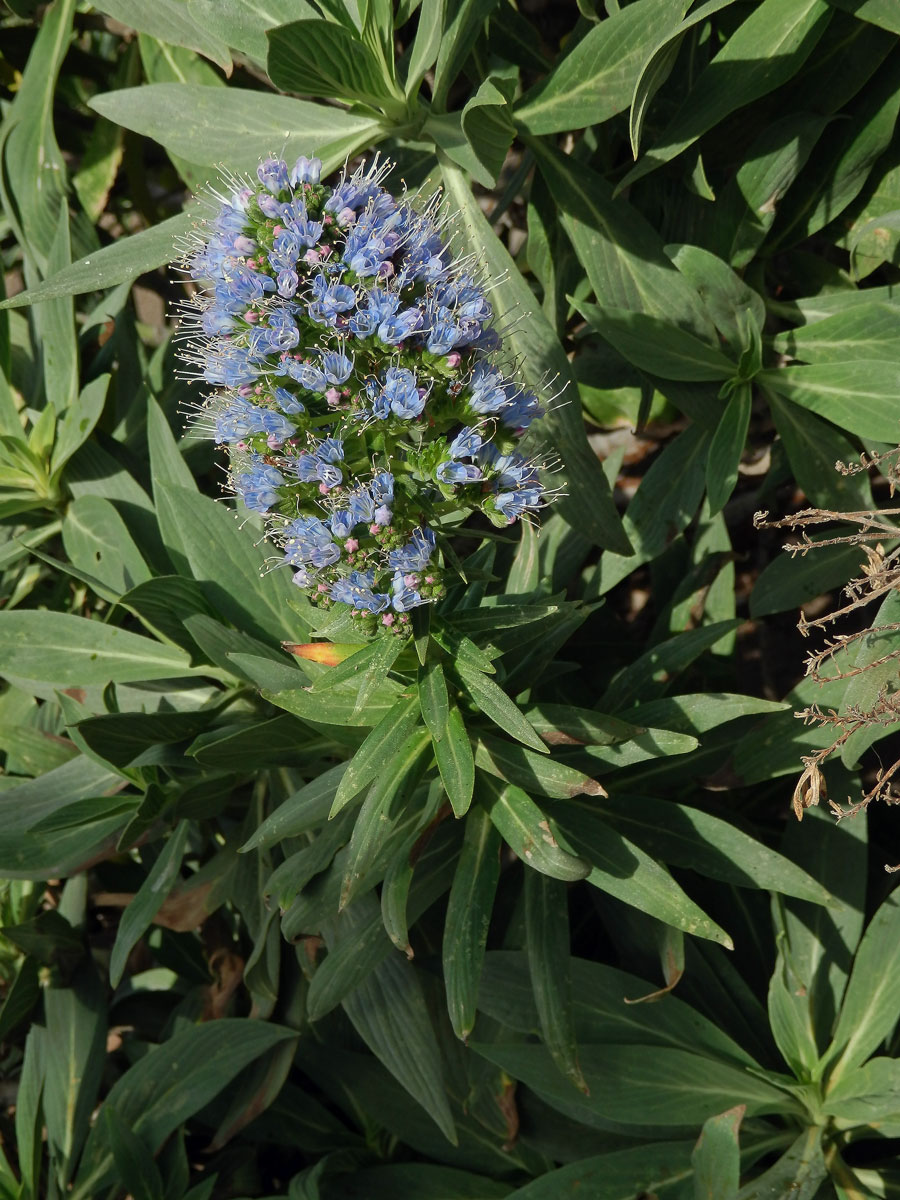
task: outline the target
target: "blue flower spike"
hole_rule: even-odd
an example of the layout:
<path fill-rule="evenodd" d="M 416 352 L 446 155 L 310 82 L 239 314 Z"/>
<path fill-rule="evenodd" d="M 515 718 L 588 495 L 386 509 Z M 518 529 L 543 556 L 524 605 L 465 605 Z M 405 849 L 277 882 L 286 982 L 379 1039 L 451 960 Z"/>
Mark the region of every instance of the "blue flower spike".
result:
<path fill-rule="evenodd" d="M 405 193 L 397 200 L 381 185 L 391 166 L 378 160 L 323 184 L 319 159 L 302 157 L 293 165 L 272 156 L 259 164 L 256 181 L 235 180 L 230 196 L 216 198 L 215 209 L 185 254 L 184 267 L 199 289 L 183 311 L 183 324 L 189 332 L 184 357 L 212 390 L 201 406 L 204 428 L 231 453 L 230 485 L 248 508 L 264 516 L 267 538 L 278 547 L 297 584 L 318 608 L 347 612 L 366 634 L 411 635 L 410 610 L 437 601 L 446 593 L 437 529 L 446 534 L 477 512 L 499 528 L 531 515 L 547 503 L 536 463 L 515 449 L 520 437 L 543 412 L 539 401 L 505 365 L 485 289 L 452 255 L 440 225 L 437 198 L 423 205 Z"/>

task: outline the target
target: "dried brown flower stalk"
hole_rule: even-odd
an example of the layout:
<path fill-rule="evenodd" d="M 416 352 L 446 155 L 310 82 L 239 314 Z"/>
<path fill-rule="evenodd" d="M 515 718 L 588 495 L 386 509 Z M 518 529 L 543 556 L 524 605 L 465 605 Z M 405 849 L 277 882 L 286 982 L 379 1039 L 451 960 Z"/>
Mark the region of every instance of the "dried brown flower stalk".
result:
<path fill-rule="evenodd" d="M 838 820 L 861 812 L 876 798 L 890 804 L 900 803 L 900 792 L 893 778 L 900 780 L 900 757 L 890 767 L 880 767 L 870 788 L 854 803 L 849 798 L 846 807 L 829 798 L 821 766 L 828 758 L 844 748 L 854 734 L 877 727 L 886 728 L 900 723 L 900 621 L 881 621 L 849 634 L 830 632 L 822 647 L 806 656 L 806 675 L 821 684 L 850 679 L 898 663 L 897 673 L 879 685 L 876 696 L 866 704 L 847 704 L 840 709 L 824 710 L 816 704 L 794 714 L 808 725 L 831 726 L 835 736 L 828 746 L 801 759 L 804 768 L 793 793 L 792 808 L 800 820 L 805 809 L 825 799 Z M 833 545 L 861 546 L 866 557 L 859 576 L 848 583 L 843 591 L 846 602 L 826 615 L 809 620 L 802 613 L 797 626 L 804 637 L 814 630 L 832 630 L 835 622 L 900 589 L 900 527 L 891 519 L 900 516 L 900 507 L 884 508 L 844 513 L 818 508 L 805 509 L 784 519 L 769 521 L 767 512 L 755 514 L 754 527 L 783 528 L 800 531 L 800 539 L 783 547 L 791 554 L 805 556 L 809 551 Z M 835 468 L 847 477 L 876 467 L 888 482 L 891 498 L 900 486 L 900 447 L 881 455 L 862 455 L 858 464 L 837 463 Z M 813 542 L 806 529 L 836 522 L 856 527 L 847 532 Z M 889 640 L 884 652 L 866 660 L 866 647 L 875 648 L 883 637 Z M 847 661 L 850 650 L 856 650 L 856 661 Z M 896 545 L 886 551 L 885 543 Z"/>

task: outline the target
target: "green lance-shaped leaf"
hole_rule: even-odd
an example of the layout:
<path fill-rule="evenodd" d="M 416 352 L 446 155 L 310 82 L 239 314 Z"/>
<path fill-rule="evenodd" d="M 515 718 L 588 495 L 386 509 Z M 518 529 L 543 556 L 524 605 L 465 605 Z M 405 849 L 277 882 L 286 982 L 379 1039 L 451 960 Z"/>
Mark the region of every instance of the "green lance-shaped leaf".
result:
<path fill-rule="evenodd" d="M 628 361 L 641 370 L 665 379 L 692 381 L 714 381 L 730 379 L 735 373 L 737 366 L 714 347 L 671 322 L 649 314 L 577 301 L 570 297 L 571 301 L 592 327 Z"/>
<path fill-rule="evenodd" d="M 388 866 L 381 888 L 381 910 L 384 929 L 393 944 L 410 958 L 414 955 L 409 940 L 409 923 L 408 907 L 409 893 L 416 864 L 415 848 L 420 836 L 417 832 L 399 852 L 393 856 Z"/>
<path fill-rule="evenodd" d="M 438 741 L 433 741 L 433 748 L 444 788 L 456 818 L 462 817 L 468 810 L 472 800 L 475 781 L 475 763 L 470 738 L 460 709 L 455 704 L 450 707 L 444 736 Z"/>
<path fill-rule="evenodd" d="M 66 164 L 55 136 L 53 99 L 60 70 L 71 40 L 75 0 L 61 0 L 44 12 L 13 102 L 4 113 L 3 132 L 0 136 L 0 199 L 15 236 L 30 261 L 44 274 L 58 227 L 61 209 L 65 210 Z"/>
<path fill-rule="evenodd" d="M 516 120 L 534 134 L 553 133 L 600 123 L 629 107 L 643 64 L 656 48 L 662 36 L 674 33 L 687 4 L 679 0 L 642 0 L 636 8 L 632 5 L 611 12 L 608 18 L 595 25 L 555 67 L 547 77 L 523 96 L 516 109 Z"/>
<path fill-rule="evenodd" d="M 666 1046 L 753 1068 L 758 1066 L 753 1057 L 714 1022 L 670 992 L 652 1004 L 628 1004 L 624 998 L 633 1000 L 655 990 L 647 981 L 609 966 L 573 957 L 571 963 L 573 1008 L 576 1033 L 580 1043 Z M 509 1028 L 521 1033 L 530 1033 L 539 1029 L 539 1019 L 530 982 L 527 955 L 521 952 L 491 951 L 486 957 L 479 997 L 479 1008 Z"/>
<path fill-rule="evenodd" d="M 666 548 L 674 534 L 684 529 L 694 517 L 703 495 L 709 433 L 697 425 L 692 425 L 679 435 L 655 458 L 628 507 L 623 522 L 634 547 L 634 555 L 626 556 L 610 552 L 605 553 L 589 579 L 587 589 L 589 598 L 604 594 L 642 564 L 655 558 Z"/>
<path fill-rule="evenodd" d="M 718 345 L 715 330 L 699 294 L 673 265 L 665 252 L 663 240 L 653 226 L 622 198 L 614 199 L 612 187 L 600 174 L 552 148 L 545 140 L 534 140 L 532 147 L 540 170 L 559 208 L 559 219 L 587 273 L 593 291 L 606 305 L 624 310 L 645 313 L 681 327 L 713 345 Z"/>
<path fill-rule="evenodd" d="M 106 1134 L 120 1183 L 124 1185 L 134 1200 L 164 1200 L 164 1191 L 162 1177 L 153 1155 L 142 1139 L 133 1132 L 115 1109 L 107 1105 L 103 1108 L 103 1117 L 106 1127 Z"/>
<path fill-rule="evenodd" d="M 266 30 L 304 16 L 314 17 L 319 14 L 308 0 L 266 0 L 265 4 L 257 4 L 255 0 L 188 0 L 188 10 L 195 23 L 204 28 L 214 27 L 217 33 L 228 46 L 264 66 L 268 49 Z"/>
<path fill-rule="evenodd" d="M 835 899 L 817 879 L 786 856 L 775 851 L 723 818 L 696 808 L 648 796 L 614 794 L 598 803 L 598 812 L 619 830 L 649 853 L 672 865 L 687 868 L 738 886 L 766 889 L 820 905 L 836 905 Z"/>
<path fill-rule="evenodd" d="M 812 411 L 860 437 L 894 444 L 900 436 L 900 420 L 896 399 L 900 381 L 900 363 L 875 360 L 860 360 L 851 362 L 824 363 L 805 366 L 793 366 L 763 371 L 757 378 L 759 383 L 799 405 Z"/>
<path fill-rule="evenodd" d="M 323 772 L 290 796 L 269 815 L 240 849 L 243 853 L 258 848 L 265 848 L 287 838 L 299 836 L 318 827 L 327 819 L 342 777 L 350 764 L 341 763 Z"/>
<path fill-rule="evenodd" d="M 505 784 L 489 775 L 480 774 L 477 781 L 479 801 L 507 843 L 526 865 L 552 877 L 568 881 L 585 878 L 591 872 L 588 862 L 562 849 L 557 841 L 547 817 L 531 798 L 522 789 L 510 784 Z"/>
<path fill-rule="evenodd" d="M 190 660 L 184 651 L 100 622 L 61 612 L 22 610 L 0 613 L 0 673 L 9 672 L 21 677 L 50 682 L 64 686 L 76 686 L 157 679 L 190 673 Z"/>
<path fill-rule="evenodd" d="M 261 154 L 277 135 L 279 153 L 289 161 L 299 155 L 320 152 L 325 173 L 343 162 L 347 154 L 379 140 L 381 125 L 373 116 L 347 112 L 336 108 L 265 92 L 182 83 L 158 83 L 106 93 L 93 97 L 89 107 L 118 124 L 160 142 L 168 150 L 198 165 L 224 166 L 234 171 L 254 172 Z M 190 111 L 191 121 L 184 121 L 184 112 Z M 176 256 L 170 251 L 166 262 Z"/>
<path fill-rule="evenodd" d="M 418 676 L 419 702 L 423 718 L 434 742 L 439 742 L 444 738 L 449 718 L 449 700 L 443 668 L 438 660 L 432 659 L 419 668 Z"/>
<path fill-rule="evenodd" d="M 59 472 L 76 452 L 88 439 L 103 412 L 111 379 L 110 374 L 103 374 L 92 380 L 82 389 L 73 403 L 66 409 L 57 427 L 51 458 L 51 472 Z"/>
<path fill-rule="evenodd" d="M 501 77 L 490 77 L 483 81 L 475 95 L 468 101 L 461 113 L 430 116 L 424 130 L 452 160 L 471 174 L 473 178 L 486 187 L 494 186 L 516 131 L 508 106 L 508 82 Z"/>
<path fill-rule="evenodd" d="M 434 63 L 441 48 L 443 28 L 446 8 L 446 0 L 422 0 L 419 10 L 418 22 L 407 66 L 405 93 L 407 97 L 412 97 L 417 93 L 425 74 Z"/>
<path fill-rule="evenodd" d="M 396 754 L 416 725 L 418 718 L 418 697 L 398 700 L 371 731 L 348 764 L 337 788 L 329 817 L 333 816 L 374 780 L 386 761 Z"/>
<path fill-rule="evenodd" d="M 698 78 L 657 143 L 625 177 L 619 187 L 623 188 L 675 157 L 734 111 L 766 95 L 794 76 L 812 52 L 827 27 L 832 12 L 823 0 L 763 0 L 731 36 Z"/>
<path fill-rule="evenodd" d="M 100 0 L 96 7 L 123 24 L 143 33 L 151 35 L 171 45 L 180 46 L 196 51 L 217 64 L 230 76 L 232 68 L 231 57 L 227 46 L 212 31 L 216 26 L 199 25 L 189 13 L 186 5 L 175 0 L 156 0 L 153 5 L 146 5 L 139 0 Z"/>
<path fill-rule="evenodd" d="M 111 954 L 109 972 L 111 986 L 116 987 L 121 980 L 129 953 L 147 928 L 172 889 L 178 877 L 190 826 L 187 821 L 181 821 L 168 839 L 132 901 L 123 912 Z"/>
<path fill-rule="evenodd" d="M 682 1189 L 691 1177 L 691 1142 L 671 1139 L 661 1142 L 647 1143 L 580 1159 L 541 1175 L 511 1194 L 511 1200 L 588 1200 L 630 1200 L 635 1196 L 658 1196 L 660 1200 L 665 1200 L 672 1186 L 679 1197 L 687 1197 L 690 1193 Z"/>
<path fill-rule="evenodd" d="M 94 575 L 118 597 L 151 578 L 151 572 L 115 506 L 103 497 L 86 495 L 80 497 L 70 504 L 63 522 L 62 535 L 66 553 L 74 566 Z"/>
<path fill-rule="evenodd" d="M 773 346 L 781 353 L 810 364 L 849 362 L 865 359 L 875 359 L 892 362 L 900 362 L 900 309 L 889 303 L 881 301 L 854 305 L 825 319 L 784 331 L 773 339 Z"/>
<path fill-rule="evenodd" d="M 41 996 L 37 961 L 31 957 L 23 957 L 20 961 L 15 975 L 7 991 L 0 1010 L 0 1038 L 6 1041 L 30 1015 Z"/>
<path fill-rule="evenodd" d="M 107 1030 L 107 1017 L 104 989 L 91 962 L 84 962 L 66 987 L 50 986 L 44 992 L 45 1055 L 45 1077 L 43 1105 L 49 1143 L 57 1162 L 57 1180 L 65 1188 L 74 1173 L 80 1151 L 88 1132 L 101 1081 Z"/>
<path fill-rule="evenodd" d="M 177 239 L 186 235 L 197 221 L 197 212 L 189 210 L 131 236 L 120 239 L 98 250 L 91 252 L 34 287 L 0 303 L 0 308 L 17 308 L 61 297 L 108 289 L 132 280 L 176 258 L 175 244 Z"/>
<path fill-rule="evenodd" d="M 183 487 L 168 486 L 156 498 L 162 537 L 177 563 L 186 563 L 187 570 L 202 586 L 205 595 L 218 611 L 241 629 L 253 634 L 265 642 L 286 637 L 294 640 L 308 631 L 308 622 L 295 610 L 296 593 L 285 573 L 275 571 L 261 579 L 266 553 L 238 528 L 234 515 L 207 497 Z"/>
<path fill-rule="evenodd" d="M 524 884 L 527 953 L 532 986 L 544 1042 L 559 1070 L 580 1091 L 587 1094 L 589 1090 L 579 1067 L 577 1045 L 573 1018 L 570 967 L 570 942 L 567 891 L 566 884 L 535 872 L 526 872 Z"/>
<path fill-rule="evenodd" d="M 449 0 L 444 18 L 439 51 L 434 72 L 434 84 L 432 90 L 432 107 L 437 112 L 445 111 L 448 91 L 468 58 L 484 24 L 492 15 L 498 0 Z"/>
<path fill-rule="evenodd" d="M 476 807 L 467 815 L 464 841 L 449 896 L 443 939 L 443 967 L 449 1017 L 457 1037 L 466 1041 L 474 1026 L 478 991 L 488 932 L 500 868 L 501 837 L 490 817 L 482 808 Z"/>
<path fill-rule="evenodd" d="M 548 753 L 548 749 L 517 706 L 497 684 L 480 672 L 473 669 L 464 660 L 456 660 L 455 668 L 468 694 L 485 715 L 508 734 L 539 752 Z"/>
<path fill-rule="evenodd" d="M 742 1104 L 711 1118 L 705 1122 L 691 1159 L 694 1170 L 694 1200 L 730 1200 L 739 1187 L 740 1179 L 740 1155 L 738 1131 L 746 1109 Z"/>
<path fill-rule="evenodd" d="M 807 409 L 779 396 L 773 391 L 769 396 L 769 409 L 795 479 L 812 504 L 841 511 L 874 507 L 869 478 L 865 472 L 854 475 L 844 475 L 834 469 L 837 461 L 851 462 L 858 451 L 852 442 L 828 422 L 819 418 Z M 783 556 L 774 560 L 770 567 L 779 563 L 809 564 L 820 558 L 820 553 L 798 557 Z M 813 592 L 809 599 L 831 589 L 830 584 Z M 854 572 L 851 568 L 839 582 L 845 582 Z M 858 550 L 854 562 L 861 561 Z M 825 558 L 833 551 L 825 551 Z"/>
<path fill-rule="evenodd" d="M 267 59 L 267 72 L 278 88 L 310 96 L 350 99 L 403 114 L 405 103 L 373 52 L 351 31 L 333 22 L 322 20 L 300 20 L 268 31 L 269 52 Z"/>
<path fill-rule="evenodd" d="M 816 1043 L 800 972 L 795 965 L 793 956 L 786 934 L 779 933 L 779 952 L 769 984 L 767 999 L 769 1023 L 775 1041 L 782 1056 L 799 1080 L 813 1080 L 820 1055 Z"/>
<path fill-rule="evenodd" d="M 895 1026 L 900 1005 L 900 895 L 895 891 L 884 901 L 871 920 L 859 946 L 844 996 L 832 1043 L 824 1059 L 831 1064 L 830 1083 L 836 1083 L 841 1077 L 867 1059 L 891 1033 Z"/>
<path fill-rule="evenodd" d="M 803 1111 L 796 1100 L 785 1091 L 741 1066 L 664 1046 L 579 1043 L 579 1062 L 591 1094 L 580 1094 L 561 1076 L 545 1046 L 520 1042 L 472 1043 L 472 1049 L 530 1088 L 556 1109 L 589 1125 L 609 1121 L 631 1126 L 670 1126 L 679 1131 L 738 1104 L 746 1104 L 748 1115 L 771 1113 L 799 1115 Z"/>
<path fill-rule="evenodd" d="M 116 1108 L 120 1116 L 155 1154 L 174 1130 L 226 1088 L 245 1066 L 285 1039 L 296 1038 L 297 1031 L 258 1020 L 226 1018 L 197 1026 L 188 1026 L 138 1061 L 116 1082 L 103 1104 Z M 111 1186 L 115 1179 L 114 1163 L 105 1122 L 100 1118 L 91 1130 L 71 1200 L 91 1200 Z"/>
<path fill-rule="evenodd" d="M 757 1200 L 764 1196 L 790 1196 L 792 1200 L 813 1200 L 828 1172 L 822 1148 L 823 1130 L 821 1126 L 813 1126 L 805 1129 L 776 1163 L 755 1180 L 736 1192 L 735 1200 Z"/>
<path fill-rule="evenodd" d="M 595 802 L 575 799 L 548 805 L 558 824 L 561 839 L 592 864 L 589 882 L 621 900 L 674 927 L 697 936 L 709 938 L 731 949 L 733 945 L 731 937 L 692 900 L 663 866 L 648 855 L 638 846 L 620 834 L 598 815 Z"/>
<path fill-rule="evenodd" d="M 751 415 L 752 396 L 749 384 L 741 384 L 733 392 L 711 441 L 706 469 L 706 481 L 711 515 L 719 512 L 730 497 L 737 482 L 740 462 L 744 448 Z"/>
<path fill-rule="evenodd" d="M 484 733 L 475 747 L 475 762 L 477 766 L 531 792 L 557 799 L 583 794 L 602 797 L 606 794 L 602 786 L 583 772 L 549 757 L 537 755 L 527 749 Z"/>
<path fill-rule="evenodd" d="M 393 952 L 344 1001 L 344 1009 L 359 1034 L 380 1061 L 425 1110 L 452 1144 L 457 1145 L 457 1136 L 444 1082 L 439 1048 L 416 969 L 411 962 Z"/>
<path fill-rule="evenodd" d="M 404 809 L 430 757 L 430 738 L 426 731 L 418 729 L 411 733 L 391 759 L 384 764 L 381 772 L 373 784 L 358 814 L 349 845 L 341 891 L 340 905 L 342 909 L 362 885 L 387 842 L 407 816 Z"/>

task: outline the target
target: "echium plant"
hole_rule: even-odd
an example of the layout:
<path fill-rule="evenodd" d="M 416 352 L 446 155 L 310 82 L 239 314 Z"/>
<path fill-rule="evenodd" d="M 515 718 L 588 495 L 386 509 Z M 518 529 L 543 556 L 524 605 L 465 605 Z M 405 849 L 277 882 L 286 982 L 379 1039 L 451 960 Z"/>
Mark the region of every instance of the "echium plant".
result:
<path fill-rule="evenodd" d="M 541 413 L 539 400 L 497 364 L 501 343 L 484 290 L 465 263 L 455 262 L 437 216 L 438 197 L 419 207 L 406 196 L 398 201 L 380 185 L 391 166 L 376 159 L 330 186 L 320 182 L 320 160 L 300 157 L 291 169 L 279 158 L 268 158 L 258 166 L 258 189 L 239 179 L 185 256 L 185 268 L 203 287 L 184 311 L 189 333 L 185 357 L 215 389 L 202 407 L 215 440 L 231 448 L 230 486 L 249 509 L 265 515 L 268 537 L 281 548 L 295 582 L 322 609 L 343 605 L 369 635 L 380 627 L 407 637 L 411 628 L 409 611 L 445 594 L 439 539 L 472 513 L 481 512 L 496 526 L 505 526 L 545 503 L 536 463 L 515 450 L 518 438 Z"/>

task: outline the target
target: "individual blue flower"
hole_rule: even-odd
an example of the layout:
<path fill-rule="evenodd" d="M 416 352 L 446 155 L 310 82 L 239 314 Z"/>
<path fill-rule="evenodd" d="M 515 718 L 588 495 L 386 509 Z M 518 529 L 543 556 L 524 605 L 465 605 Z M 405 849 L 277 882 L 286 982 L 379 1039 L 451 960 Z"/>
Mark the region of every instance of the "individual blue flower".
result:
<path fill-rule="evenodd" d="M 335 326 L 340 315 L 356 305 L 356 294 L 351 287 L 337 283 L 329 283 L 325 275 L 319 274 L 313 281 L 313 301 L 307 305 L 307 311 L 311 319 L 325 325 Z"/>
<path fill-rule="evenodd" d="M 400 299 L 398 295 L 379 288 L 372 288 L 365 295 L 366 307 L 357 311 L 349 320 L 349 328 L 357 337 L 364 338 L 371 335 L 396 312 L 400 304 Z"/>
<path fill-rule="evenodd" d="M 507 401 L 507 395 L 504 386 L 505 382 L 500 372 L 483 360 L 475 364 L 469 386 L 469 404 L 475 412 L 486 414 L 497 413 Z"/>
<path fill-rule="evenodd" d="M 496 474 L 496 483 L 499 490 L 508 490 L 539 486 L 539 480 L 537 471 L 533 464 L 517 453 L 513 452 L 505 455 L 495 455 L 491 464 Z"/>
<path fill-rule="evenodd" d="M 380 472 L 373 477 L 370 486 L 372 497 L 377 505 L 390 504 L 394 498 L 394 476 L 388 472 Z"/>
<path fill-rule="evenodd" d="M 349 538 L 356 524 L 352 512 L 348 509 L 340 509 L 332 513 L 328 523 L 334 536 L 343 539 Z"/>
<path fill-rule="evenodd" d="M 464 427 L 456 436 L 450 444 L 449 451 L 451 458 L 456 459 L 473 456 L 481 449 L 483 442 L 482 436 L 477 429 L 470 427 Z"/>
<path fill-rule="evenodd" d="M 283 160 L 273 157 L 263 161 L 257 169 L 257 176 L 261 184 L 275 195 L 282 191 L 287 191 L 290 187 L 290 178 L 288 172 L 287 165 Z"/>
<path fill-rule="evenodd" d="M 492 498 L 494 506 L 511 522 L 519 518 L 528 510 L 540 507 L 542 495 L 539 487 L 519 489 L 515 491 L 499 493 Z"/>
<path fill-rule="evenodd" d="M 456 323 L 450 310 L 444 306 L 432 305 L 425 315 L 426 348 L 431 354 L 444 355 L 450 353 L 459 340 L 461 335 L 460 327 Z"/>
<path fill-rule="evenodd" d="M 279 354 L 288 352 L 298 345 L 300 336 L 299 331 L 293 322 L 279 323 L 262 331 L 265 335 L 267 345 L 273 353 Z"/>
<path fill-rule="evenodd" d="M 285 269 L 278 272 L 276 279 L 278 294 L 283 297 L 289 298 L 296 294 L 299 284 L 299 277 L 296 271 L 292 269 Z"/>
<path fill-rule="evenodd" d="M 301 413 L 305 411 L 305 406 L 285 388 L 281 387 L 275 387 L 272 392 L 272 396 L 275 402 L 284 413 L 291 414 Z"/>
<path fill-rule="evenodd" d="M 301 517 L 289 523 L 284 542 L 286 561 L 297 566 L 309 563 L 320 569 L 337 562 L 340 557 L 340 548 L 332 541 L 330 531 L 319 519 L 311 517 Z"/>
<path fill-rule="evenodd" d="M 319 442 L 315 450 L 316 458 L 325 463 L 336 463 L 344 460 L 344 450 L 343 441 L 338 438 L 328 437 Z"/>
<path fill-rule="evenodd" d="M 436 538 L 434 532 L 429 528 L 416 527 L 412 532 L 412 538 L 405 546 L 389 552 L 388 557 L 388 564 L 392 567 L 407 573 L 421 571 L 426 567 L 436 547 Z"/>
<path fill-rule="evenodd" d="M 322 368 L 327 381 L 333 385 L 340 385 L 346 382 L 352 373 L 354 364 L 352 359 L 347 357 L 341 350 L 337 352 L 323 352 L 322 361 Z"/>
<path fill-rule="evenodd" d="M 422 413 L 425 405 L 425 392 L 417 387 L 416 377 L 412 371 L 406 368 L 392 366 L 386 371 L 379 399 L 378 407 L 373 406 L 376 415 L 385 420 L 388 414 L 388 409 L 395 415 L 405 420 L 414 419 Z"/>
<path fill-rule="evenodd" d="M 391 605 L 391 596 L 372 592 L 374 577 L 371 573 L 351 571 L 348 576 L 340 578 L 332 585 L 331 592 L 332 598 L 358 610 L 376 614 L 383 612 Z"/>
<path fill-rule="evenodd" d="M 540 403 L 534 394 L 524 389 L 520 389 L 513 392 L 498 414 L 505 425 L 514 430 L 527 429 L 534 419 L 542 417 L 542 412 Z"/>
<path fill-rule="evenodd" d="M 298 255 L 300 248 L 312 249 L 319 244 L 324 227 L 323 223 L 310 220 L 306 203 L 301 199 L 296 199 L 281 207 L 280 217 L 298 247 Z"/>
<path fill-rule="evenodd" d="M 259 409 L 262 431 L 277 441 L 282 442 L 288 439 L 296 432 L 295 426 L 280 413 L 270 409 Z"/>
<path fill-rule="evenodd" d="M 391 585 L 392 592 L 391 605 L 396 611 L 404 612 L 429 602 L 428 599 L 422 597 L 416 588 L 407 583 L 406 576 L 402 570 L 398 570 L 394 574 Z"/>
<path fill-rule="evenodd" d="M 301 482 L 312 482 L 318 480 L 318 470 L 319 462 L 313 455 L 304 451 L 294 457 L 291 464 L 291 469 Z"/>
<path fill-rule="evenodd" d="M 237 475 L 235 482 L 235 487 L 247 508 L 260 513 L 265 513 L 280 501 L 280 497 L 277 489 L 285 485 L 285 478 L 275 467 L 265 463 L 260 456 L 252 456 L 251 461 L 252 470 Z"/>
<path fill-rule="evenodd" d="M 201 328 L 206 336 L 212 338 L 230 332 L 236 328 L 236 322 L 233 314 L 223 311 L 217 307 L 212 306 L 203 312 L 201 319 Z"/>
<path fill-rule="evenodd" d="M 262 417 L 262 410 L 242 399 L 235 397 L 227 406 L 216 414 L 215 429 L 215 440 L 220 443 L 232 443 L 246 439 L 254 434 L 263 432 Z"/>
<path fill-rule="evenodd" d="M 436 477 L 443 484 L 469 483 L 476 482 L 484 479 L 481 471 L 476 465 L 454 461 L 444 461 L 437 466 Z"/>
<path fill-rule="evenodd" d="M 266 293 L 274 292 L 276 284 L 268 276 L 251 269 L 238 259 L 227 259 L 223 261 L 222 288 L 226 296 L 244 304 L 255 303 L 262 299 Z"/>
<path fill-rule="evenodd" d="M 260 193 L 257 198 L 257 202 L 260 209 L 265 216 L 271 219 L 278 219 L 281 215 L 282 206 L 273 195 L 266 193 Z"/>
<path fill-rule="evenodd" d="M 360 488 L 351 493 L 346 499 L 349 508 L 353 516 L 355 523 L 371 524 L 374 519 L 375 511 L 377 506 L 371 492 L 366 488 Z"/>
<path fill-rule="evenodd" d="M 290 172 L 290 183 L 294 188 L 305 183 L 318 184 L 320 180 L 322 161 L 316 157 L 310 158 L 299 156 Z"/>
<path fill-rule="evenodd" d="M 343 480 L 343 472 L 333 463 L 317 460 L 316 475 L 323 486 L 329 490 L 340 485 Z"/>
<path fill-rule="evenodd" d="M 304 388 L 314 392 L 324 392 L 327 387 L 327 380 L 323 371 L 313 364 L 288 357 L 281 364 L 283 372 L 287 374 Z"/>
<path fill-rule="evenodd" d="M 397 345 L 407 340 L 421 325 L 423 321 L 423 314 L 419 308 L 408 308 L 389 317 L 378 326 L 378 336 L 385 343 L 391 345 Z"/>

